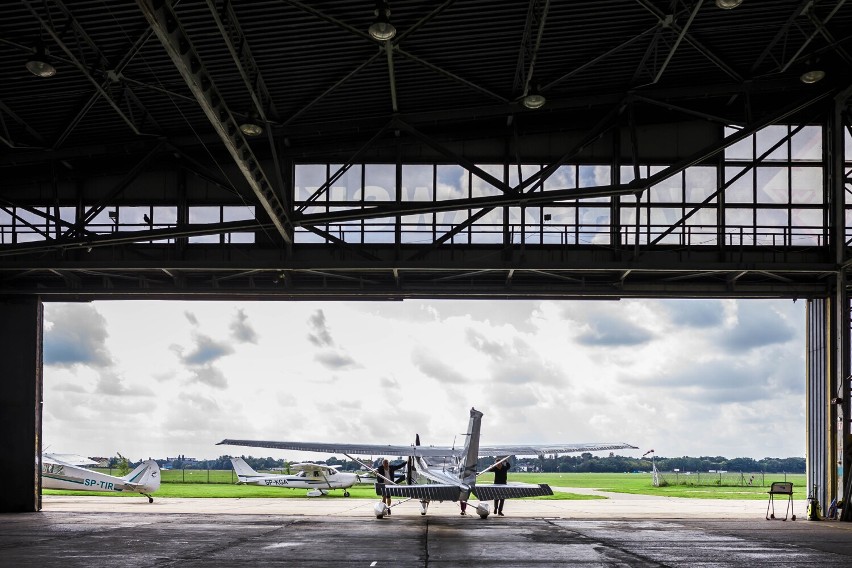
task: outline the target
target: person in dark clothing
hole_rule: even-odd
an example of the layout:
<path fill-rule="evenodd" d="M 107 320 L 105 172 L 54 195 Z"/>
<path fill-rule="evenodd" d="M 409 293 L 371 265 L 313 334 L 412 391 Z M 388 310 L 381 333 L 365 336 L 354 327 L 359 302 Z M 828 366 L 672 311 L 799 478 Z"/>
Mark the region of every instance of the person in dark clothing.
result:
<path fill-rule="evenodd" d="M 494 468 L 494 484 L 507 484 L 507 477 L 510 466 L 508 459 L 497 464 Z M 504 516 L 503 509 L 505 499 L 494 499 L 494 511 L 499 516 Z"/>
<path fill-rule="evenodd" d="M 395 471 L 400 468 L 406 466 L 405 462 L 395 466 L 390 464 L 388 460 L 384 459 L 381 466 L 377 470 L 378 475 L 377 480 L 378 483 L 392 483 L 395 478 Z M 388 507 L 386 515 L 390 515 L 391 496 L 383 496 L 382 500 Z"/>

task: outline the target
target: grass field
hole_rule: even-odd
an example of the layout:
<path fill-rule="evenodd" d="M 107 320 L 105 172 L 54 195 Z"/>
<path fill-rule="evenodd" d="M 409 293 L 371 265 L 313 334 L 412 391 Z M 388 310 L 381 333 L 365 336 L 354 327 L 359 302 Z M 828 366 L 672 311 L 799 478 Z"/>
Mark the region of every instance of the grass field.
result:
<path fill-rule="evenodd" d="M 751 487 L 680 484 L 654 488 L 650 474 L 605 473 L 510 473 L 509 482 L 546 483 L 554 487 L 592 488 L 610 492 L 654 495 L 672 497 L 722 499 L 766 499 L 768 488 L 756 486 Z M 269 487 L 234 485 L 232 470 L 162 470 L 162 487 L 154 494 L 158 497 L 278 498 L 300 498 L 305 496 L 306 490 Z M 765 480 L 767 485 L 773 481 L 792 481 L 794 485 L 794 499 L 806 499 L 805 474 L 779 474 L 775 476 L 767 474 Z M 96 495 L 134 497 L 131 493 L 46 490 L 42 491 L 46 495 Z M 373 485 L 354 486 L 349 490 L 353 498 L 376 498 Z M 554 496 L 536 498 L 538 499 L 593 499 L 602 497 L 558 492 Z M 493 482 L 492 474 L 484 474 L 480 479 L 481 484 Z M 341 490 L 334 490 L 326 498 L 343 498 Z"/>

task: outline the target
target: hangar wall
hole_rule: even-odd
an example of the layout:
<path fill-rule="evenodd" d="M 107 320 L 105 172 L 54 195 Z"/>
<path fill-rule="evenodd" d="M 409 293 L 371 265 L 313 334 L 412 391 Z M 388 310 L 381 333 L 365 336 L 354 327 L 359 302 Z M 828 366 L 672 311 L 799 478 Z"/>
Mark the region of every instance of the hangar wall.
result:
<path fill-rule="evenodd" d="M 2 388 L 3 394 L 0 398 L 0 467 L 3 489 L 0 493 L 0 512 L 32 512 L 41 509 L 41 487 L 40 470 L 42 407 L 42 367 L 43 309 L 41 301 L 37 296 L 26 296 L 0 300 L 0 360 L 2 364 Z"/>

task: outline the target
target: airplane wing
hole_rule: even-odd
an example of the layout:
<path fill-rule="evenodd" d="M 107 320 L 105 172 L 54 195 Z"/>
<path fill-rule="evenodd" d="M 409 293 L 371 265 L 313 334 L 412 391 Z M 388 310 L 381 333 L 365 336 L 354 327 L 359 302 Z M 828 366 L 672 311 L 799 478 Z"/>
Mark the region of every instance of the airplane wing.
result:
<path fill-rule="evenodd" d="M 46 453 L 42 454 L 42 463 L 52 463 L 62 465 L 69 465 L 81 467 L 87 467 L 96 466 L 99 464 L 86 457 L 74 454 L 67 454 Z"/>
<path fill-rule="evenodd" d="M 553 492 L 549 485 L 543 484 L 515 484 L 493 485 L 481 485 L 477 484 L 472 491 L 480 501 L 485 501 L 499 499 L 541 496 L 553 495 Z"/>
<path fill-rule="evenodd" d="M 290 464 L 290 470 L 298 472 L 302 471 L 312 473 L 316 471 L 324 472 L 331 471 L 336 471 L 337 466 L 332 467 L 324 464 L 320 464 L 307 462 L 305 463 L 294 463 Z"/>
<path fill-rule="evenodd" d="M 479 457 L 489 456 L 522 455 L 547 455 L 573 453 L 623 449 L 639 449 L 627 443 L 579 443 L 577 444 L 524 445 L 479 446 Z"/>
<path fill-rule="evenodd" d="M 455 457 L 461 455 L 463 449 L 446 447 L 406 445 L 382 445 L 360 444 L 332 443 L 299 442 L 287 441 L 265 441 L 226 439 L 216 445 L 230 445 L 302 451 L 308 451 L 331 454 L 347 454 L 377 456 L 412 456 L 435 457 Z"/>
<path fill-rule="evenodd" d="M 376 483 L 376 493 L 385 497 L 400 497 L 431 501 L 458 501 L 461 492 L 460 485 L 435 484 L 417 485 L 393 485 L 381 483 Z"/>

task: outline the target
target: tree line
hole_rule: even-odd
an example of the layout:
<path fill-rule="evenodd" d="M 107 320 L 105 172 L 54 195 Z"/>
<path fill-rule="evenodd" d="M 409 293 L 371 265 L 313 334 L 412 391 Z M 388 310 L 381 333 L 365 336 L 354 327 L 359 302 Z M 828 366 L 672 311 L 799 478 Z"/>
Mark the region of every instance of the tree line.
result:
<path fill-rule="evenodd" d="M 636 458 L 616 455 L 600 456 L 587 453 L 554 457 L 524 458 L 511 459 L 512 471 L 570 472 L 618 473 L 652 471 L 652 462 L 650 458 Z M 704 472 L 711 471 L 786 473 L 805 473 L 805 458 L 794 457 L 786 458 L 776 458 L 768 457 L 757 460 L 752 458 L 728 458 L 721 456 L 708 456 L 694 457 L 684 456 L 680 457 L 656 457 L 655 461 L 658 471 Z M 170 461 L 158 460 L 161 466 L 176 469 L 231 470 L 230 456 L 224 455 L 212 460 L 187 461 L 178 459 Z M 286 473 L 290 461 L 268 457 L 240 456 L 255 470 L 280 469 Z M 318 462 L 331 466 L 339 466 L 340 471 L 355 471 L 363 469 L 359 462 L 332 457 Z M 480 471 L 493 464 L 495 458 L 480 458 L 479 463 Z M 372 465 L 378 467 L 378 459 Z"/>

